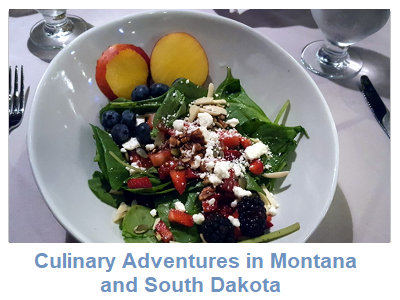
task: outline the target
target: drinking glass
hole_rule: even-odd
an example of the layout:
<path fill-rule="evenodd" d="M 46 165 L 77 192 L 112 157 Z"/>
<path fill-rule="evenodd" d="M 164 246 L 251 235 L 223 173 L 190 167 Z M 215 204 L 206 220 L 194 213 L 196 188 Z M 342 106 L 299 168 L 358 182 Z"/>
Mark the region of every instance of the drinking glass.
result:
<path fill-rule="evenodd" d="M 87 23 L 82 18 L 71 15 L 67 15 L 67 9 L 36 9 L 43 16 L 43 20 L 40 21 L 33 26 L 30 33 L 30 40 L 37 46 L 44 49 L 62 49 L 79 35 L 88 29 Z"/>
<path fill-rule="evenodd" d="M 316 23 L 324 36 L 324 40 L 311 43 L 304 48 L 301 55 L 301 60 L 307 69 L 316 74 L 326 78 L 336 79 L 353 77 L 359 73 L 363 65 L 362 59 L 357 54 L 350 46 L 375 33 L 381 29 L 386 23 L 390 15 L 390 10 L 386 9 L 312 9 L 311 12 Z"/>

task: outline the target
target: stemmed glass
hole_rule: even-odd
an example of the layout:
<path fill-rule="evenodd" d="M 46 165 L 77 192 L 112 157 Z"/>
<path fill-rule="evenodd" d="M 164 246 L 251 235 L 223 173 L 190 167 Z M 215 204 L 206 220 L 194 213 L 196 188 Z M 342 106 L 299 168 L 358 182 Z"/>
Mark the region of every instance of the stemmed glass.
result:
<path fill-rule="evenodd" d="M 45 49 L 62 49 L 79 35 L 88 29 L 87 23 L 82 19 L 76 16 L 71 15 L 67 15 L 67 9 L 36 9 L 43 16 L 43 20 L 40 21 L 33 26 L 30 33 L 30 39 L 37 47 Z"/>
<path fill-rule="evenodd" d="M 319 28 L 322 32 L 324 36 L 324 41 L 318 41 L 308 44 L 303 50 L 301 56 L 301 60 L 307 69 L 314 73 L 323 77 L 335 79 L 353 77 L 359 73 L 363 65 L 362 59 L 357 54 L 350 46 L 375 33 L 381 29 L 386 23 L 390 15 L 390 10 L 386 9 L 381 9 L 377 10 L 371 9 L 338 9 L 311 9 L 312 15 Z"/>

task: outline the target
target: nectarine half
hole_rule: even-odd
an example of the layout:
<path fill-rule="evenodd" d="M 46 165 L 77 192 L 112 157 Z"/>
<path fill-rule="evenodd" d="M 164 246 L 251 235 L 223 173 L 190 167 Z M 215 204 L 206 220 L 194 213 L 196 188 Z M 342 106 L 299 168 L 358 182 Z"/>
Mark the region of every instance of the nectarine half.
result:
<path fill-rule="evenodd" d="M 152 78 L 154 82 L 167 84 L 169 86 L 178 78 L 183 77 L 200 86 L 204 84 L 207 78 L 209 70 L 208 59 L 204 49 L 198 40 L 189 34 L 181 32 L 177 32 L 168 34 L 158 40 L 153 49 L 151 54 L 150 65 L 150 70 Z"/>
<path fill-rule="evenodd" d="M 110 101 L 120 97 L 123 98 L 130 99 L 132 90 L 137 86 L 143 84 L 147 84 L 150 70 L 149 71 L 150 60 L 147 54 L 139 47 L 129 44 L 116 44 L 111 46 L 105 51 L 101 55 L 97 62 L 96 69 L 96 81 L 101 91 L 107 96 Z"/>

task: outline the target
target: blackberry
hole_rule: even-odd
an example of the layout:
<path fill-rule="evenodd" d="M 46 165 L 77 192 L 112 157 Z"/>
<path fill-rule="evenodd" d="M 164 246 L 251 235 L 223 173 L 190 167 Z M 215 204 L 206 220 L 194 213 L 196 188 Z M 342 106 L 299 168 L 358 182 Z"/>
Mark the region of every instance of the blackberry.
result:
<path fill-rule="evenodd" d="M 231 223 L 229 219 L 217 213 L 213 213 L 206 217 L 205 221 L 201 224 L 201 232 L 206 242 L 211 243 L 235 243 L 234 227 Z"/>
<path fill-rule="evenodd" d="M 267 220 L 266 210 L 264 206 L 264 202 L 259 198 L 261 197 L 253 195 L 251 196 L 244 196 L 240 202 L 238 203 L 237 208 L 239 214 L 240 228 L 243 235 L 250 237 L 256 237 L 264 234 L 264 230 L 266 229 L 266 218 Z"/>

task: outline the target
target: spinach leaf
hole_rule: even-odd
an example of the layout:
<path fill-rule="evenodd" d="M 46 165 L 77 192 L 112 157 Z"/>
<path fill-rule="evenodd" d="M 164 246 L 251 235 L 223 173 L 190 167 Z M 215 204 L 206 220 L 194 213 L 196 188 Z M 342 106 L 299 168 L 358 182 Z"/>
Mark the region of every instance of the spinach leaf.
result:
<path fill-rule="evenodd" d="M 178 90 L 185 95 L 189 102 L 191 102 L 199 98 L 207 96 L 208 89 L 204 88 L 193 83 L 184 78 L 180 78 L 180 79 L 175 81 L 172 85 L 171 87 L 177 90 Z"/>
<path fill-rule="evenodd" d="M 161 96 L 136 102 L 123 98 L 118 98 L 110 102 L 100 110 L 99 117 L 101 118 L 102 114 L 106 111 L 110 110 L 114 110 L 121 114 L 124 110 L 129 109 L 134 111 L 135 113 L 140 114 L 151 113 L 156 111 L 164 101 L 165 95 L 161 95 Z"/>
<path fill-rule="evenodd" d="M 164 189 L 168 186 L 171 185 L 172 182 L 171 181 L 166 183 L 157 185 L 152 187 L 153 188 L 145 188 L 129 189 L 125 189 L 126 191 L 137 194 L 148 195 L 155 195 L 168 193 L 176 190 L 175 189 L 175 188 Z"/>
<path fill-rule="evenodd" d="M 226 109 L 230 118 L 237 118 L 241 124 L 247 121 L 255 118 L 259 120 L 267 123 L 271 122 L 262 109 L 250 98 L 242 87 L 239 79 L 233 78 L 230 68 L 227 68 L 227 75 L 225 79 L 218 87 L 215 92 L 215 99 L 225 99 L 229 105 Z"/>
<path fill-rule="evenodd" d="M 187 102 L 184 94 L 174 88 L 170 88 L 166 94 L 164 101 L 156 112 L 154 116 L 153 123 L 153 129 L 151 133 L 152 136 L 156 136 L 158 132 L 158 125 L 162 124 L 166 127 L 172 127 L 173 122 L 177 119 L 182 118 L 186 116 L 188 112 L 188 107 L 190 102 Z"/>
<path fill-rule="evenodd" d="M 245 172 L 244 177 L 246 180 L 246 189 L 249 190 L 262 193 L 265 194 L 265 193 L 259 185 L 254 177 L 248 173 L 246 173 Z"/>
<path fill-rule="evenodd" d="M 109 152 L 113 152 L 119 159 L 124 160 L 118 146 L 113 140 L 107 132 L 94 125 L 91 125 L 92 129 L 94 133 L 94 138 L 96 141 L 96 152 L 95 161 L 97 161 L 100 169 L 103 174 L 105 179 L 110 183 L 111 189 L 115 190 L 119 190 L 124 184 L 125 180 L 129 177 L 129 173 L 124 166 L 119 163 Z"/>
<path fill-rule="evenodd" d="M 133 205 L 129 209 L 122 222 L 122 234 L 126 243 L 156 243 L 157 241 L 155 237 L 154 232 L 152 229 L 155 220 L 150 214 L 151 209 L 140 205 Z M 149 229 L 144 233 L 139 234 L 134 232 L 135 228 L 140 225 L 145 225 Z"/>
<path fill-rule="evenodd" d="M 88 182 L 89 187 L 94 194 L 103 202 L 115 208 L 118 208 L 121 203 L 126 201 L 125 200 L 123 194 L 115 193 L 110 193 L 111 188 L 109 184 L 102 173 L 96 170 L 93 174 L 92 179 L 89 179 Z"/>

